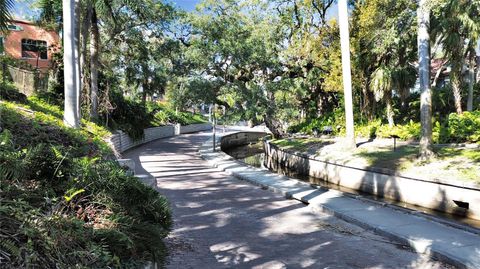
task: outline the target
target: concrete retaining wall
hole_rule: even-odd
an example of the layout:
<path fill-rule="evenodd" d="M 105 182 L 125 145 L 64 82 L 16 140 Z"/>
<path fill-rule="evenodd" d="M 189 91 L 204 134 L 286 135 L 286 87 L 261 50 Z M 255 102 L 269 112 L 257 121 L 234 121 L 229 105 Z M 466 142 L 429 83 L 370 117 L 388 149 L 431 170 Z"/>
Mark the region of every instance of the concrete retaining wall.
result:
<path fill-rule="evenodd" d="M 238 132 L 240 133 L 236 133 L 224 136 L 221 139 L 221 150 L 226 149 L 232 147 L 244 145 L 257 141 L 268 135 L 268 133 L 262 132 Z"/>
<path fill-rule="evenodd" d="M 383 172 L 373 171 L 367 167 L 354 167 L 336 163 L 331 161 L 322 160 L 321 157 L 316 157 L 285 151 L 266 141 L 264 146 L 266 158 L 265 166 L 270 167 L 274 165 L 278 165 L 298 172 L 307 175 L 324 180 L 328 182 L 364 192 L 378 196 L 387 198 L 444 212 L 452 213 L 480 220 L 480 188 L 470 185 L 460 186 L 443 182 L 437 182 L 407 177 L 396 174 L 391 174 Z"/>
<path fill-rule="evenodd" d="M 197 132 L 201 131 L 210 130 L 212 127 L 212 125 L 208 123 L 204 123 L 206 124 L 195 124 L 183 126 L 180 126 L 180 134 L 185 134 Z"/>
<path fill-rule="evenodd" d="M 203 131 L 209 130 L 212 128 L 210 124 L 193 124 L 195 125 L 182 126 L 178 125 L 149 128 L 144 130 L 144 138 L 140 140 L 134 140 L 122 131 L 118 131 L 110 137 L 107 141 L 111 146 L 116 156 L 120 157 L 123 152 L 129 149 L 142 144 L 150 142 L 154 140 L 163 138 L 170 137 L 181 134 Z"/>

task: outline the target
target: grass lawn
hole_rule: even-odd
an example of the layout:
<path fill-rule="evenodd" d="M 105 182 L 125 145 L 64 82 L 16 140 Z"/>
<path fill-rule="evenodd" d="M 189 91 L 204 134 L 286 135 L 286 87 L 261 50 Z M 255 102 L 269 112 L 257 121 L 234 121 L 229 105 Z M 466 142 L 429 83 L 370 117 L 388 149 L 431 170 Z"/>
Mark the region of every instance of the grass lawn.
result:
<path fill-rule="evenodd" d="M 404 175 L 418 178 L 434 180 L 434 179 L 453 180 L 473 182 L 480 184 L 480 149 L 472 149 L 439 147 L 435 148 L 437 156 L 429 162 L 421 162 L 417 159 L 418 149 L 417 145 L 402 143 L 393 152 L 393 146 L 391 140 L 380 140 L 361 144 L 358 148 L 353 151 L 343 149 L 340 142 L 335 142 L 331 140 L 324 140 L 317 138 L 310 138 L 298 139 L 283 139 L 273 141 L 273 144 L 287 150 L 304 152 L 318 156 L 326 160 L 334 160 L 345 164 L 358 165 L 389 169 L 400 173 Z"/>

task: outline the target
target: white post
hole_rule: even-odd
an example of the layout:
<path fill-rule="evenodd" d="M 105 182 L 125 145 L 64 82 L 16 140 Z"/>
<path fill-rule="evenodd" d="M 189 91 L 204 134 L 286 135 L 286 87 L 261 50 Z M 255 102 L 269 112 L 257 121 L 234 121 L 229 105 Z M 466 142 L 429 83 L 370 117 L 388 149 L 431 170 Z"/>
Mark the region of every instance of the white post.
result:
<path fill-rule="evenodd" d="M 347 140 L 348 146 L 353 148 L 356 147 L 354 131 L 353 105 L 352 96 L 351 73 L 350 59 L 349 38 L 348 13 L 347 4 L 347 0 L 339 0 L 338 3 L 339 23 L 341 44 L 342 64 L 343 81 L 344 91 L 345 110 L 346 116 L 346 124 Z"/>
<path fill-rule="evenodd" d="M 75 4 L 74 0 L 63 0 L 63 29 L 64 51 L 64 88 L 65 92 L 64 113 L 64 123 L 68 126 L 78 128 L 80 119 L 77 108 L 79 96 L 77 95 L 79 90 L 77 88 L 79 77 L 77 77 L 77 66 L 76 57 L 78 54 L 76 47 L 75 18 Z"/>

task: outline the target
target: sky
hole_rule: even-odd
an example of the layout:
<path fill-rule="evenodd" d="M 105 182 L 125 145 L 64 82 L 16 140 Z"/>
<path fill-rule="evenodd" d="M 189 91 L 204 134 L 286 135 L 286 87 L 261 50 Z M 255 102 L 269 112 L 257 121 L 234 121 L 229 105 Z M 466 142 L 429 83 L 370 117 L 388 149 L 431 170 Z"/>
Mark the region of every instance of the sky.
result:
<path fill-rule="evenodd" d="M 14 12 L 15 17 L 22 19 L 30 19 L 34 16 L 35 12 L 31 6 L 36 0 L 16 0 L 16 6 Z M 194 10 L 196 5 L 202 1 L 200 0 L 168 0 L 172 3 L 178 7 L 188 11 Z M 337 16 L 337 10 L 336 5 L 329 10 L 330 17 Z"/>
<path fill-rule="evenodd" d="M 202 1 L 200 0 L 171 0 L 171 2 L 175 3 L 177 7 L 179 7 L 185 10 L 190 11 L 194 10 L 196 5 Z"/>
<path fill-rule="evenodd" d="M 15 10 L 13 11 L 14 15 L 16 18 L 25 19 L 31 19 L 33 15 L 34 17 L 35 11 L 36 10 L 33 10 L 31 6 L 35 1 L 33 0 L 16 0 Z M 173 2 L 176 6 L 188 11 L 190 11 L 194 10 L 196 5 L 202 1 L 200 0 L 169 0 L 169 2 Z"/>

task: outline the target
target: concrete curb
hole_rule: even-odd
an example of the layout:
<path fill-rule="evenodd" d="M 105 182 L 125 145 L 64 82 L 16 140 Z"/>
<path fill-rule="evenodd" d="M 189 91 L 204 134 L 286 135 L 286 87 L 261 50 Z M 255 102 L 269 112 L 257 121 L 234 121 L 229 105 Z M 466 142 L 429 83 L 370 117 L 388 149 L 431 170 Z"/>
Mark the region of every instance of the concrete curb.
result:
<path fill-rule="evenodd" d="M 338 191 L 330 190 L 325 188 L 317 189 L 312 188 L 310 184 L 272 173 L 268 170 L 251 167 L 235 160 L 220 150 L 221 137 L 216 137 L 218 147 L 216 152 L 212 152 L 212 139 L 204 143 L 199 150 L 201 157 L 211 165 L 249 183 L 282 195 L 288 199 L 295 199 L 303 203 L 310 205 L 314 211 L 321 212 L 337 217 L 371 231 L 379 235 L 409 247 L 415 252 L 430 255 L 432 258 L 440 260 L 460 268 L 465 268 L 469 269 L 480 268 L 480 254 L 476 257 L 468 257 L 448 252 L 449 248 L 444 249 L 438 248 L 434 245 L 430 245 L 420 238 L 416 238 L 413 236 L 406 236 L 379 225 L 374 225 L 354 216 L 331 207 L 324 203 L 315 200 L 315 197 L 327 192 L 333 197 L 337 196 L 355 200 L 358 202 L 369 203 L 381 207 L 385 207 L 397 214 L 405 215 L 412 219 L 421 219 L 424 221 L 430 221 L 458 233 L 462 236 L 467 238 L 475 237 L 479 234 L 462 234 L 470 232 L 459 225 L 449 225 L 447 221 L 442 221 L 441 224 L 436 223 L 436 217 L 426 217 L 422 214 L 413 211 L 408 213 L 391 206 L 385 203 L 377 202 L 373 203 L 367 199 L 359 199 L 356 197 L 350 197 Z M 468 247 L 467 244 L 461 247 Z"/>

